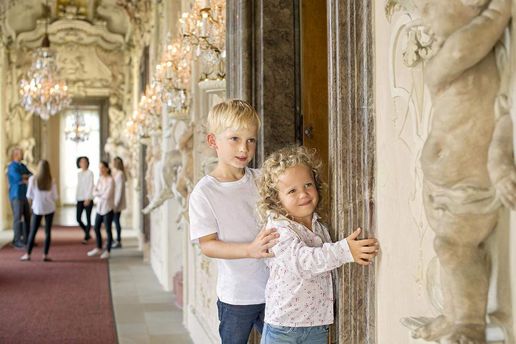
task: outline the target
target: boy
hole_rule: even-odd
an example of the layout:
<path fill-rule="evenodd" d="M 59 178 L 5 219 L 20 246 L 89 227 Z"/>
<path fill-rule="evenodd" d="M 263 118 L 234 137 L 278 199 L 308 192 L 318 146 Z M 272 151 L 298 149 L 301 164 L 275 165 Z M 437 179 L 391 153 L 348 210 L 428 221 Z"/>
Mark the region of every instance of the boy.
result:
<path fill-rule="evenodd" d="M 216 105 L 210 110 L 207 121 L 208 127 L 207 144 L 217 152 L 218 163 L 215 169 L 199 181 L 190 195 L 189 204 L 190 230 L 191 240 L 199 240 L 202 253 L 209 257 L 218 258 L 217 303 L 220 323 L 219 332 L 223 344 L 246 344 L 253 325 L 261 334 L 265 305 L 265 288 L 268 277 L 266 266 L 261 259 L 273 256 L 267 250 L 277 243 L 278 234 L 271 230 L 259 230 L 255 209 L 259 197 L 256 185 L 258 171 L 246 167 L 255 155 L 257 135 L 260 123 L 259 117 L 250 104 L 241 100 L 229 100 Z"/>

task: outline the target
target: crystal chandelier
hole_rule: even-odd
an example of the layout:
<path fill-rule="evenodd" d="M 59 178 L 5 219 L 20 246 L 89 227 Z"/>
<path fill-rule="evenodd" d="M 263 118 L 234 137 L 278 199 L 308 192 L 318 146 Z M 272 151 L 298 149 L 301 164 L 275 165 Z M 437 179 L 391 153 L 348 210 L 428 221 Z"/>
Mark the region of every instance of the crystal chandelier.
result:
<path fill-rule="evenodd" d="M 161 100 L 166 104 L 170 111 L 177 113 L 183 113 L 188 111 L 190 99 L 188 90 L 191 74 L 191 48 L 182 40 L 178 38 L 171 42 L 169 34 L 167 41 L 160 63 L 156 65 L 154 79 L 158 86 L 157 88 L 161 96 Z"/>
<path fill-rule="evenodd" d="M 190 13 L 183 13 L 180 22 L 180 31 L 184 41 L 191 46 L 195 48 L 195 55 L 199 58 L 202 67 L 201 76 L 201 80 L 225 79 L 225 69 L 224 62 L 226 53 L 225 50 L 225 17 L 226 7 L 225 0 L 196 0 Z"/>
<path fill-rule="evenodd" d="M 64 81 L 59 80 L 57 67 L 54 53 L 50 48 L 50 43 L 47 31 L 47 24 L 45 24 L 45 34 L 42 42 L 42 46 L 33 52 L 33 62 L 27 74 L 27 79 L 21 79 L 20 86 L 21 104 L 27 112 L 38 115 L 44 120 L 48 120 L 51 115 L 54 115 L 70 104 L 71 99 L 68 93 L 68 89 Z"/>
<path fill-rule="evenodd" d="M 65 136 L 67 140 L 73 141 L 77 143 L 86 141 L 89 139 L 90 129 L 86 125 L 85 121 L 84 116 L 81 112 L 76 109 L 73 117 L 73 121 L 70 127 L 65 130 Z"/>
<path fill-rule="evenodd" d="M 160 85 L 153 81 L 150 86 L 148 86 L 144 94 L 141 98 L 136 115 L 134 119 L 138 126 L 138 136 L 144 139 L 156 134 L 161 130 L 161 116 L 162 104 L 160 94 Z"/>

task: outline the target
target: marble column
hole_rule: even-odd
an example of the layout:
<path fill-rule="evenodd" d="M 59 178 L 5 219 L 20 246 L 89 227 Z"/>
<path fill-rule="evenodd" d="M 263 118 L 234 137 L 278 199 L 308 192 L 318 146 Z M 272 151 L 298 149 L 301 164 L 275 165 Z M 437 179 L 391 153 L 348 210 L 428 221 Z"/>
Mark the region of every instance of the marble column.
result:
<path fill-rule="evenodd" d="M 227 83 L 228 98 L 242 98 L 251 102 L 256 108 L 262 119 L 262 125 L 256 159 L 259 166 L 267 155 L 273 151 L 286 145 L 295 143 L 295 68 L 294 5 L 292 0 L 258 0 L 251 3 L 243 0 L 227 0 L 227 63 L 228 68 Z"/>
<path fill-rule="evenodd" d="M 331 220 L 335 237 L 343 239 L 359 226 L 364 230 L 362 237 L 373 235 L 376 229 L 375 216 L 375 121 L 373 85 L 373 73 L 372 2 L 360 0 L 328 0 L 329 94 L 330 124 L 329 144 L 331 196 Z M 376 343 L 375 328 L 375 289 L 374 266 L 365 268 L 355 264 L 348 264 L 339 270 L 337 285 L 338 300 L 337 329 L 337 339 L 339 343 L 355 344 Z"/>

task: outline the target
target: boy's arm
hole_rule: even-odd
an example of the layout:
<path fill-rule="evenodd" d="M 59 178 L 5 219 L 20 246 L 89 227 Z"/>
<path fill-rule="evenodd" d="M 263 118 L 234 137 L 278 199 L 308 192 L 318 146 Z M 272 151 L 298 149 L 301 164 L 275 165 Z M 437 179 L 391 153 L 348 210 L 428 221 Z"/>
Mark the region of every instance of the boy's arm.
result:
<path fill-rule="evenodd" d="M 465 71 L 483 59 L 493 48 L 507 26 L 511 15 L 511 0 L 492 0 L 487 8 L 470 22 L 470 23 L 459 29 L 446 39 L 443 45 L 427 66 L 426 74 L 429 84 L 436 85 L 451 82 Z"/>
<path fill-rule="evenodd" d="M 245 243 L 239 243 L 227 242 L 219 240 L 217 234 L 212 234 L 201 237 L 199 241 L 202 253 L 207 256 L 212 258 L 227 259 L 256 258 L 264 258 L 273 257 L 274 254 L 268 250 L 273 247 L 277 242 L 278 235 L 275 229 L 262 229 L 253 242 Z"/>

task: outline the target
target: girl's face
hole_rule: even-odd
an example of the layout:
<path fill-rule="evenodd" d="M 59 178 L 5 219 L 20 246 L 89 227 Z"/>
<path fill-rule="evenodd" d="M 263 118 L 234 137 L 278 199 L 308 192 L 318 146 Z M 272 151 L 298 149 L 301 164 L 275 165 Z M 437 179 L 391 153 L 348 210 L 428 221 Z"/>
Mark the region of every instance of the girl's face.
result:
<path fill-rule="evenodd" d="M 104 166 L 105 165 L 101 163 L 100 165 L 99 163 L 99 169 L 100 175 L 105 176 L 108 174 L 108 169 Z"/>
<path fill-rule="evenodd" d="M 279 199 L 283 207 L 291 218 L 300 223 L 304 224 L 307 228 L 311 228 L 312 216 L 318 204 L 319 198 L 314 179 L 313 174 L 310 168 L 304 165 L 296 165 L 285 170 L 283 174 L 278 177 L 278 193 Z"/>
<path fill-rule="evenodd" d="M 88 161 L 87 163 L 86 159 L 82 158 L 81 160 L 80 158 L 79 164 L 81 169 L 83 170 L 87 170 L 88 168 Z"/>

